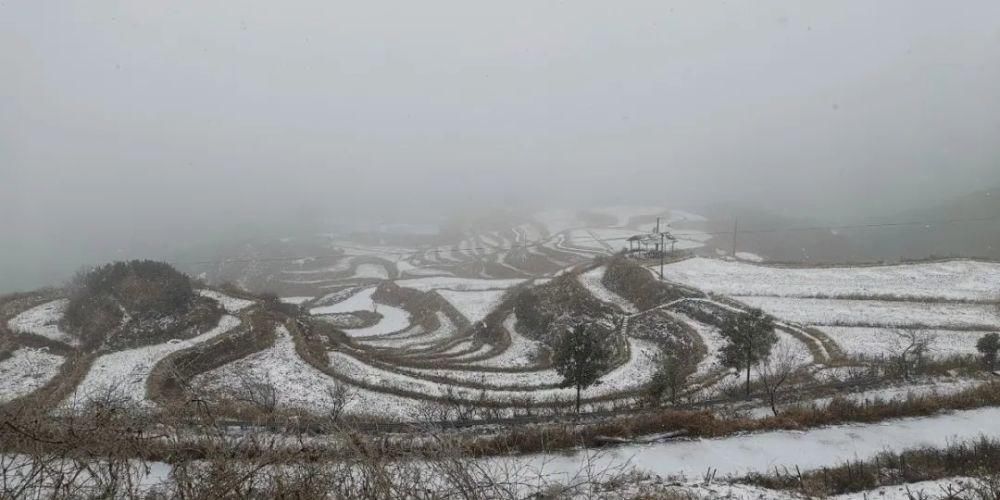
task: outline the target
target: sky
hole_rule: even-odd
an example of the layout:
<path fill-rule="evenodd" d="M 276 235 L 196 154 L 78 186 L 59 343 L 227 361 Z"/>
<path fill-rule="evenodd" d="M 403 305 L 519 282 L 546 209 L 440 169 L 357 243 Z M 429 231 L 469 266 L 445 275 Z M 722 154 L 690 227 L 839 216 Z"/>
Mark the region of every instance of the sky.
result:
<path fill-rule="evenodd" d="M 283 228 L 369 218 L 401 222 L 476 209 L 641 202 L 677 207 L 737 204 L 812 216 L 882 214 L 1000 184 L 1000 2 L 994 0 L 692 1 L 441 1 L 405 2 L 281 1 L 61 1 L 0 0 L 0 235 L 0 288 L 39 286 L 85 264 L 228 235 L 282 232 Z"/>

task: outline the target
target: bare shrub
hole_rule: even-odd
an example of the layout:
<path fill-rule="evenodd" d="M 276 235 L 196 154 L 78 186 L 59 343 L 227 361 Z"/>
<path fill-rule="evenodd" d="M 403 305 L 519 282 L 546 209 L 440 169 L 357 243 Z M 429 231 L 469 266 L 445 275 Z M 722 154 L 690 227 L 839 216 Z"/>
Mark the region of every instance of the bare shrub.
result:
<path fill-rule="evenodd" d="M 773 352 L 768 359 L 756 366 L 759 381 L 765 392 L 771 409 L 775 417 L 779 413 L 777 407 L 779 396 L 783 388 L 791 381 L 800 367 L 799 359 L 790 344 L 780 344 Z"/>
<path fill-rule="evenodd" d="M 273 414 L 277 408 L 278 402 L 278 395 L 277 390 L 268 373 L 260 374 L 249 372 L 244 372 L 239 375 L 238 383 L 236 389 L 235 400 L 248 404 L 260 411 L 266 414 Z"/>
<path fill-rule="evenodd" d="M 351 404 L 357 397 L 357 391 L 343 382 L 335 381 L 333 384 L 326 387 L 326 391 L 329 398 L 330 404 L 327 414 L 334 423 L 339 422 L 347 406 Z"/>
<path fill-rule="evenodd" d="M 928 331 L 913 329 L 898 329 L 892 330 L 893 336 L 891 341 L 893 354 L 900 374 L 905 380 L 909 380 L 921 367 L 926 355 L 932 347 L 935 340 L 934 334 Z"/>

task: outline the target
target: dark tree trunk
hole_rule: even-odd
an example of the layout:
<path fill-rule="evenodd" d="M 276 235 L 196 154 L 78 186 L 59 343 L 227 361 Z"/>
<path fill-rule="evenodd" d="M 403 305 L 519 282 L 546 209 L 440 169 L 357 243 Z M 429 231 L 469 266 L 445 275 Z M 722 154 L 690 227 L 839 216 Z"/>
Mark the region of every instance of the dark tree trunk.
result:
<path fill-rule="evenodd" d="M 747 365 L 746 376 L 746 381 L 745 390 L 746 398 L 749 399 L 751 394 L 750 387 L 750 366 L 749 361 Z"/>
<path fill-rule="evenodd" d="M 576 389 L 576 413 L 578 416 L 580 412 L 581 398 L 581 388 L 579 384 L 577 384 Z"/>

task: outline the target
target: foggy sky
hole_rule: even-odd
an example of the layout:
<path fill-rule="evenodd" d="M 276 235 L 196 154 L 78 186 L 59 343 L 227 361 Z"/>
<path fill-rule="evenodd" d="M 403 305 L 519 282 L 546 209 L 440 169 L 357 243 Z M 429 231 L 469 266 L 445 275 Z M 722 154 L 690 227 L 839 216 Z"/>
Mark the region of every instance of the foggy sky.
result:
<path fill-rule="evenodd" d="M 229 234 L 281 232 L 281 224 L 317 224 L 360 217 L 409 219 L 468 208 L 638 202 L 690 207 L 715 203 L 741 203 L 805 214 L 883 215 L 906 206 L 1000 184 L 1000 3 L 995 0 L 685 1 L 342 2 L 338 1 L 5 1 L 0 4 L 0 211 L 0 290 L 40 285 L 81 264 L 148 251 L 155 254 L 181 242 Z"/>

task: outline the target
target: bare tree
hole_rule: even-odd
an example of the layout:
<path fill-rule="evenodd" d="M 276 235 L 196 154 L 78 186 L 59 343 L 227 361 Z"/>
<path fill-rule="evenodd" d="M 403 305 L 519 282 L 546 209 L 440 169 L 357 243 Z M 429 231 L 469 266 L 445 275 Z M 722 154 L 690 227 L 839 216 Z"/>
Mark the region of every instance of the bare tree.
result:
<path fill-rule="evenodd" d="M 333 422 L 338 422 L 342 416 L 345 409 L 348 405 L 356 399 L 357 391 L 353 388 L 339 381 L 335 381 L 333 384 L 326 387 L 326 391 L 330 401 L 330 406 L 328 412 L 330 417 Z"/>
<path fill-rule="evenodd" d="M 913 373 L 921 364 L 924 357 L 931 348 L 935 338 L 932 332 L 913 329 L 897 329 L 892 331 L 892 343 L 894 355 L 905 380 L 910 380 Z"/>
<path fill-rule="evenodd" d="M 246 372 L 239 375 L 239 383 L 235 400 L 249 404 L 268 414 L 276 412 L 277 406 L 277 390 L 270 378 L 269 374 L 262 375 L 251 372 Z"/>
<path fill-rule="evenodd" d="M 787 344 L 780 344 L 771 354 L 767 360 L 757 365 L 756 370 L 760 382 L 766 393 L 770 407 L 774 415 L 778 415 L 777 405 L 780 392 L 791 381 L 802 365 L 799 358 L 791 345 Z"/>

